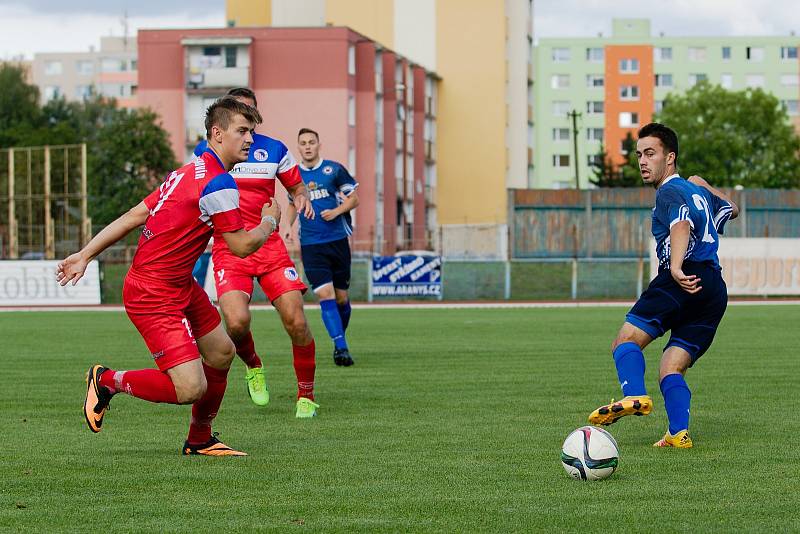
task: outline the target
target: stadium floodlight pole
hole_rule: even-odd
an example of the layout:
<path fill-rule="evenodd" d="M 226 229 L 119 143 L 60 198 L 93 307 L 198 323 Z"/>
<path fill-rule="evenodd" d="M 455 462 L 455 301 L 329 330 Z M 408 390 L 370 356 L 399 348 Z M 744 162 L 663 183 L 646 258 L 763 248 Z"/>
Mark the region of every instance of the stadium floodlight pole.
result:
<path fill-rule="evenodd" d="M 574 149 L 575 171 L 575 179 L 576 189 L 580 189 L 579 172 L 578 149 L 578 135 L 579 131 L 577 127 L 577 120 L 582 114 L 574 109 L 572 111 L 567 113 L 568 118 L 572 118 L 573 136 Z"/>

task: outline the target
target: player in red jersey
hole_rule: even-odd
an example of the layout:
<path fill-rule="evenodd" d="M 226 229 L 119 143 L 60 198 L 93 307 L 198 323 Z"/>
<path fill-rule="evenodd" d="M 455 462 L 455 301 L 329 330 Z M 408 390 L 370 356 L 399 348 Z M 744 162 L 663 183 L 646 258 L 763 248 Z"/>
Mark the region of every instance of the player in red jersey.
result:
<path fill-rule="evenodd" d="M 60 284 L 77 283 L 91 260 L 134 228 L 144 225 L 133 263 L 125 279 L 123 297 L 126 312 L 142 336 L 159 369 L 117 371 L 95 364 L 88 372 L 84 415 L 91 431 L 99 432 L 111 398 L 117 393 L 124 393 L 155 403 L 193 404 L 191 425 L 182 453 L 218 456 L 240 456 L 246 454 L 222 444 L 211 431 L 211 423 L 216 415 L 226 388 L 228 371 L 235 352 L 234 346 L 222 327 L 219 315 L 192 275 L 192 268 L 216 229 L 234 254 L 244 257 L 260 249 L 276 226 L 271 222 L 280 212 L 276 202 L 263 205 L 261 222 L 246 232 L 239 208 L 239 192 L 228 170 L 247 157 L 255 124 L 262 122 L 258 111 L 232 98 L 222 98 L 209 107 L 205 122 L 209 146 L 203 154 L 169 175 L 163 184 L 136 206 L 101 231 L 81 250 L 59 263 L 56 276 Z"/>
<path fill-rule="evenodd" d="M 269 399 L 260 359 L 256 353 L 250 328 L 251 320 L 249 305 L 256 278 L 280 316 L 284 327 L 292 342 L 293 360 L 298 386 L 296 418 L 313 418 L 318 407 L 314 400 L 315 344 L 304 313 L 302 295 L 307 289 L 301 280 L 283 242 L 278 233 L 271 236 L 259 251 L 246 258 L 237 257 L 223 239 L 219 239 L 216 230 L 212 255 L 218 299 L 228 332 L 236 346 L 237 352 L 248 367 L 248 392 L 257 405 L 266 405 Z M 314 213 L 296 163 L 287 147 L 279 140 L 255 132 L 247 161 L 238 164 L 230 171 L 240 191 L 241 211 L 246 229 L 260 222 L 260 207 L 266 199 L 274 197 L 277 178 L 294 198 L 294 206 L 308 218 L 313 218 Z M 237 88 L 229 91 L 229 95 L 250 106 L 257 107 L 255 94 L 249 88 Z"/>

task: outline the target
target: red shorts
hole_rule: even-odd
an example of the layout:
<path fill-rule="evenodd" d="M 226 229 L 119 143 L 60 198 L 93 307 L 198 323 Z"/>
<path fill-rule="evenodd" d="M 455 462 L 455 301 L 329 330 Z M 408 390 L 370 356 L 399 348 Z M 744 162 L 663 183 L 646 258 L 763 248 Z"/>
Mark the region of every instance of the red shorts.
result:
<path fill-rule="evenodd" d="M 128 316 L 143 338 L 159 369 L 165 371 L 180 364 L 200 358 L 200 354 L 195 339 L 208 334 L 220 324 L 221 320 L 218 312 L 203 289 L 193 279 L 182 286 L 171 286 L 152 280 L 142 278 L 130 272 L 125 279 L 123 290 L 123 302 Z"/>
<path fill-rule="evenodd" d="M 272 235 L 261 249 L 247 257 L 241 258 L 233 255 L 224 244 L 215 246 L 212 253 L 212 259 L 214 267 L 216 289 L 218 298 L 225 293 L 236 290 L 241 291 L 252 297 L 254 284 L 252 279 L 256 278 L 268 299 L 272 302 L 285 293 L 295 290 L 305 293 L 308 289 L 302 281 L 290 257 L 281 238 L 276 234 Z"/>

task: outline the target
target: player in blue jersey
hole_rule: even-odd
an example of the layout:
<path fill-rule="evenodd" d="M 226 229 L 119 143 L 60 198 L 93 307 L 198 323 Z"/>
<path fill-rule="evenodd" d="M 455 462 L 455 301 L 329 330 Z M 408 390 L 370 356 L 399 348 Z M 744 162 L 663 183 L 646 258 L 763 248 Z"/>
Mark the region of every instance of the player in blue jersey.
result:
<path fill-rule="evenodd" d="M 717 255 L 719 238 L 727 221 L 738 216 L 738 208 L 729 198 L 699 177 L 693 176 L 686 180 L 677 173 L 678 140 L 674 130 L 657 123 L 651 123 L 639 130 L 636 150 L 643 182 L 656 188 L 656 198 L 652 218 L 652 230 L 659 262 L 658 273 L 630 311 L 612 346 L 613 355 L 624 399 L 600 407 L 589 416 L 589 422 L 596 425 L 610 425 L 626 415 L 648 415 L 652 409 L 652 399 L 647 393 L 644 380 L 645 362 L 642 350 L 654 339 L 672 331 L 660 361 L 659 381 L 669 422 L 668 432 L 653 446 L 662 447 L 689 448 L 693 445 L 688 433 L 691 394 L 683 375 L 709 348 L 727 306 L 727 293 Z"/>
<path fill-rule="evenodd" d="M 309 218 L 304 213 L 300 219 L 300 235 L 301 253 L 305 274 L 319 301 L 324 324 L 334 344 L 334 363 L 339 366 L 350 366 L 354 363 L 347 344 L 345 333 L 349 323 L 351 311 L 348 293 L 351 268 L 351 256 L 348 238 L 352 233 L 350 213 L 358 204 L 357 183 L 342 165 L 334 161 L 321 159 L 319 155 L 320 146 L 318 133 L 305 127 L 298 133 L 298 150 L 301 156 L 300 171 L 315 217 Z M 287 213 L 291 225 L 296 213 L 292 202 Z"/>

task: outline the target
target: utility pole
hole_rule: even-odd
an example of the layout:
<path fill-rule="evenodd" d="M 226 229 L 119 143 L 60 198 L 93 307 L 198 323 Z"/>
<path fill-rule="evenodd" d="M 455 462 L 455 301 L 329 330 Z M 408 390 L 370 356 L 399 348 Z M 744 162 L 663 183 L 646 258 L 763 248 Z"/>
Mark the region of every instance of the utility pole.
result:
<path fill-rule="evenodd" d="M 572 111 L 567 113 L 568 118 L 572 119 L 573 132 L 574 152 L 575 174 L 575 181 L 576 189 L 580 189 L 579 174 L 578 147 L 578 135 L 579 131 L 577 127 L 577 120 L 582 114 L 573 109 Z"/>

